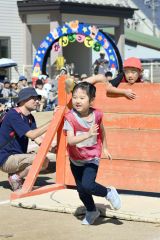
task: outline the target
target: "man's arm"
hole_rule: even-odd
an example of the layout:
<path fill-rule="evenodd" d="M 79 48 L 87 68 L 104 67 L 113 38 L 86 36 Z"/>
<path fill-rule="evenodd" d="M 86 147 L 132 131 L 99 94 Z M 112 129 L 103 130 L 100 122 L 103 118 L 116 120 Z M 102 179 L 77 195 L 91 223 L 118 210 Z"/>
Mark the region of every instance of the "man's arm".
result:
<path fill-rule="evenodd" d="M 28 130 L 30 131 L 26 132 L 25 136 L 26 136 L 32 140 L 35 140 L 36 139 L 37 144 L 41 144 L 42 139 L 43 137 L 42 135 L 47 131 L 48 127 L 49 126 L 51 121 L 48 121 L 48 122 L 41 126 L 33 130 Z M 57 106 L 54 110 L 53 114 L 54 113 L 57 112 L 59 110 L 59 106 Z M 38 138 L 41 136 L 42 136 L 42 138 Z"/>
<path fill-rule="evenodd" d="M 30 131 L 26 132 L 25 136 L 26 136 L 32 140 L 34 140 L 44 134 L 47 130 L 50 123 L 50 121 L 45 124 L 41 126 L 40 127 L 33 130 L 28 130 Z"/>

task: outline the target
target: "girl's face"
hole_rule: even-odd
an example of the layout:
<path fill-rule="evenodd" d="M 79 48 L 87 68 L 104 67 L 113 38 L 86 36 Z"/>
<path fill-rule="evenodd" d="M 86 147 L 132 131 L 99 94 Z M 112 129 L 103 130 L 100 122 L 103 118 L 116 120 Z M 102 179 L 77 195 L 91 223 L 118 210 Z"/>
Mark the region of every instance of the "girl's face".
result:
<path fill-rule="evenodd" d="M 72 100 L 72 105 L 74 109 L 82 115 L 87 115 L 90 107 L 91 101 L 90 103 L 89 98 L 85 90 L 84 90 L 80 88 L 79 88 L 73 93 Z"/>
<path fill-rule="evenodd" d="M 133 84 L 137 81 L 140 76 L 141 72 L 139 69 L 130 67 L 128 67 L 124 69 L 125 76 L 128 83 L 129 82 L 131 84 Z"/>

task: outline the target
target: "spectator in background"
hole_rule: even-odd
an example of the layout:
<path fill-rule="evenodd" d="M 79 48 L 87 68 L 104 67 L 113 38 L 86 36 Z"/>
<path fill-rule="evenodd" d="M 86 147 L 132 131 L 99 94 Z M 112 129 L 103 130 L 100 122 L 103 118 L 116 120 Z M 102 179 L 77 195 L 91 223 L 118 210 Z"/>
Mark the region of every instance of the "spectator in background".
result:
<path fill-rule="evenodd" d="M 11 93 L 13 98 L 12 99 L 12 105 L 15 106 L 16 104 L 16 103 L 18 96 L 19 89 L 18 88 L 18 81 L 16 79 L 12 79 L 14 80 L 11 80 Z"/>
<path fill-rule="evenodd" d="M 12 106 L 11 105 L 9 99 L 9 98 L 11 94 L 10 86 L 10 82 L 8 78 L 5 78 L 4 82 L 2 83 L 4 84 L 3 87 L 2 92 L 1 90 L 1 94 L 2 100 L 1 98 L 1 103 L 5 104 L 7 107 L 7 108 Z"/>
<path fill-rule="evenodd" d="M 21 75 L 19 78 L 18 86 L 19 84 L 18 88 L 21 89 L 28 87 L 27 78 L 25 76 Z"/>
<path fill-rule="evenodd" d="M 41 80 L 43 83 L 44 85 L 46 83 L 48 76 L 44 74 L 38 76 L 38 80 Z"/>
<path fill-rule="evenodd" d="M 45 108 L 47 103 L 47 99 L 48 97 L 47 92 L 43 89 L 43 85 L 44 85 L 42 81 L 43 80 L 38 79 L 36 82 L 35 88 L 37 93 L 37 94 L 41 96 L 41 100 L 39 102 L 40 106 L 39 104 L 39 109 L 36 110 L 40 111 L 43 111 Z"/>
<path fill-rule="evenodd" d="M 28 87 L 33 87 L 33 85 L 32 80 L 28 80 Z"/>
<path fill-rule="evenodd" d="M 109 66 L 109 62 L 106 58 L 105 60 L 105 53 L 104 51 L 100 51 L 100 58 L 99 58 L 94 62 L 93 67 L 93 71 L 95 75 L 100 74 L 106 75 L 105 74 L 107 71 Z"/>
<path fill-rule="evenodd" d="M 107 80 L 107 81 L 111 81 L 113 76 L 112 72 L 108 71 L 105 73 L 105 76 Z"/>
<path fill-rule="evenodd" d="M 18 91 L 19 93 L 18 85 L 18 81 L 16 79 L 12 79 L 14 80 L 11 80 L 10 84 L 11 82 L 11 86 L 12 92 L 15 92 L 17 96 Z"/>
<path fill-rule="evenodd" d="M 5 78 L 4 82 L 3 83 L 4 85 L 2 91 L 3 97 L 5 98 L 9 97 L 10 91 L 10 82 L 8 78 Z"/>
<path fill-rule="evenodd" d="M 48 76 L 45 81 L 43 87 L 43 91 L 44 89 L 47 93 L 47 97 L 49 94 L 49 92 L 52 88 L 51 80 Z"/>

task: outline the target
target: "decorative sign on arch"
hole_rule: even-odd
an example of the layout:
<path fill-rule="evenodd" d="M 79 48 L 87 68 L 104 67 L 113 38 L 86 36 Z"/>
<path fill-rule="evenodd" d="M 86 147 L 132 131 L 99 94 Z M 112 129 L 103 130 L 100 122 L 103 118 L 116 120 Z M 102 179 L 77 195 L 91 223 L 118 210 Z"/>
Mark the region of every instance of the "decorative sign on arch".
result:
<path fill-rule="evenodd" d="M 32 74 L 33 79 L 37 79 L 40 74 L 45 74 L 46 72 L 46 65 L 48 53 L 52 50 L 55 51 L 59 51 L 60 48 L 66 46 L 70 43 L 77 41 L 77 42 L 82 43 L 87 47 L 93 48 L 97 52 L 101 50 L 102 47 L 108 56 L 109 63 L 109 67 L 117 69 L 119 72 L 122 68 L 122 62 L 120 54 L 117 47 L 111 38 L 105 33 L 104 33 L 95 26 L 87 25 L 89 24 L 80 23 L 76 20 L 65 24 L 56 28 L 48 34 L 45 38 L 41 43 L 37 51 L 34 62 L 33 69 L 33 76 Z"/>

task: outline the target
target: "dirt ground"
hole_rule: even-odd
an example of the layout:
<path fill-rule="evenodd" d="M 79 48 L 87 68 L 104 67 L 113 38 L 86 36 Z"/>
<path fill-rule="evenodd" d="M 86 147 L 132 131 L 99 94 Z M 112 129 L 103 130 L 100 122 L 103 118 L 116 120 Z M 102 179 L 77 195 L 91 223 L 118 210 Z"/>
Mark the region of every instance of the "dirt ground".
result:
<path fill-rule="evenodd" d="M 9 186 L 7 180 L 7 175 L 1 172 L 0 173 L 0 240 L 8 239 L 19 240 L 36 240 L 34 239 L 43 240 L 67 240 L 71 239 L 82 240 L 94 240 L 92 239 L 101 240 L 160 240 L 160 224 L 155 224 L 139 222 L 126 221 L 115 219 L 103 218 L 99 218 L 95 224 L 91 226 L 82 226 L 81 223 L 82 216 L 78 218 L 70 214 L 66 214 L 37 210 L 26 209 L 18 208 L 10 206 L 9 202 L 11 190 L 10 191 Z M 49 171 L 45 174 L 40 175 L 35 185 L 44 185 L 47 183 L 53 182 L 55 178 L 55 163 L 53 158 L 49 168 Z M 48 116 L 51 116 L 51 113 L 47 114 L 38 115 L 38 124 L 43 123 L 44 119 L 48 119 Z M 160 209 L 157 209 L 158 212 Z"/>

